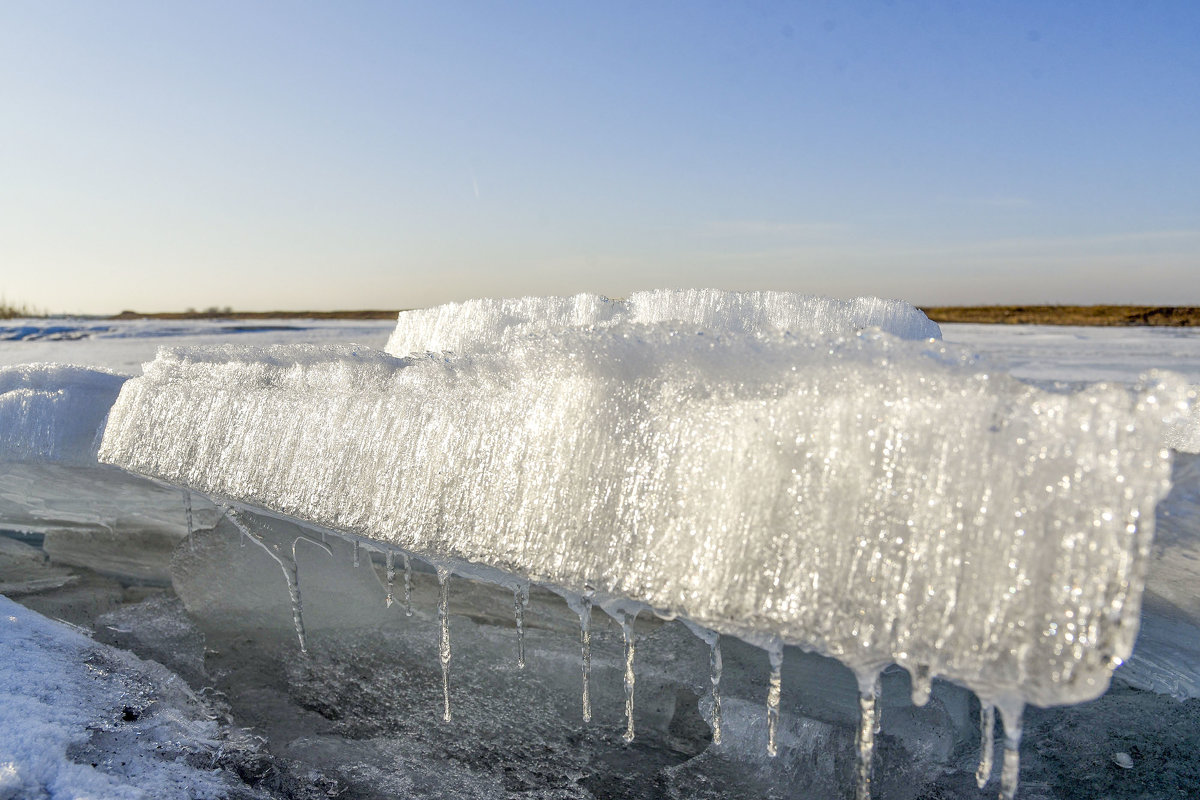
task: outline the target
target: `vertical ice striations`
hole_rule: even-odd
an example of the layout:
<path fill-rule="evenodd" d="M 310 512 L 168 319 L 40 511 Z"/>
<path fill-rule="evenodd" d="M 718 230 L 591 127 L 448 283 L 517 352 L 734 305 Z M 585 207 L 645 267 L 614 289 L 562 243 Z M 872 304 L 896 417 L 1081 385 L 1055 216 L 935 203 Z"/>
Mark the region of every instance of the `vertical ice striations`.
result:
<path fill-rule="evenodd" d="M 1160 448 L 1165 422 L 1186 410 L 1186 389 L 1163 377 L 1138 390 L 1102 384 L 1072 393 L 1047 392 L 984 369 L 951 347 L 868 333 L 830 342 L 779 335 L 708 335 L 657 326 L 624 325 L 515 339 L 507 350 L 452 359 L 401 359 L 344 348 L 163 350 L 142 377 L 128 381 L 111 413 L 101 449 L 102 459 L 166 481 L 382 541 L 431 559 L 473 561 L 582 594 L 587 588 L 679 614 L 715 631 L 759 640 L 771 636 L 838 658 L 858 672 L 893 662 L 966 685 L 989 703 L 1012 697 L 1039 704 L 1071 703 L 1100 695 L 1115 663 L 1132 649 L 1155 504 L 1166 490 L 1170 454 Z"/>
<path fill-rule="evenodd" d="M 626 300 L 612 300 L 596 294 L 472 300 L 401 312 L 385 351 L 398 356 L 429 352 L 468 352 L 496 348 L 516 337 L 524 337 L 554 330 L 634 324 L 672 323 L 674 327 L 700 329 L 715 333 L 759 335 L 787 332 L 802 336 L 833 337 L 875 327 L 904 339 L 941 339 L 940 328 L 916 308 L 902 301 L 867 297 L 845 300 L 776 291 L 734 292 L 710 289 L 636 291 Z"/>
<path fill-rule="evenodd" d="M 0 367 L 0 461 L 29 462 L 49 462 L 74 465 L 95 465 L 95 458 L 106 415 L 126 378 L 112 373 L 84 368 L 51 364 L 36 364 L 13 367 Z"/>

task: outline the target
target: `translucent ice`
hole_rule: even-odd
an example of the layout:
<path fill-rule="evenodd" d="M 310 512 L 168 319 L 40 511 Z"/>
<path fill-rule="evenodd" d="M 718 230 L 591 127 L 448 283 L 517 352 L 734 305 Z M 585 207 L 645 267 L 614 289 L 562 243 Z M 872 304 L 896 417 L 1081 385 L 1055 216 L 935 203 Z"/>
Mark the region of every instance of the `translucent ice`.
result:
<path fill-rule="evenodd" d="M 45 534 L 45 548 L 56 560 L 139 579 L 166 581 L 170 550 L 188 534 L 187 514 L 181 493 L 95 461 L 104 421 L 126 378 L 104 371 L 51 364 L 0 367 L 0 526 Z M 199 498 L 193 514 L 196 526 L 207 527 L 215 523 L 216 511 L 208 502 Z"/>
<path fill-rule="evenodd" d="M 37 364 L 14 367 L 0 367 L 0 461 L 49 462 L 78 465 L 95 464 L 95 455 L 106 414 L 126 378 L 104 371 L 51 364 Z"/>
<path fill-rule="evenodd" d="M 412 353 L 453 351 L 459 353 L 498 345 L 513 337 L 566 328 L 605 327 L 625 323 L 674 323 L 677 327 L 701 329 L 716 333 L 764 334 L 785 331 L 800 335 L 833 336 L 851 334 L 860 329 L 877 327 L 905 339 L 940 338 L 940 328 L 915 307 L 901 301 L 868 297 L 844 300 L 804 295 L 792 292 L 734 292 L 706 289 L 637 291 L 626 300 L 611 300 L 600 295 L 582 294 L 569 297 L 528 297 L 513 299 L 479 299 L 402 312 L 385 350 L 400 357 Z"/>
<path fill-rule="evenodd" d="M 1193 402 L 1190 415 L 1180 421 L 1169 429 L 1165 441 L 1166 445 L 1180 452 L 1195 453 L 1200 453 L 1200 402 Z M 1193 387 L 1193 392 L 1200 397 L 1200 387 Z"/>
<path fill-rule="evenodd" d="M 772 637 L 838 658 L 862 675 L 893 662 L 959 683 L 1006 705 L 1070 703 L 1098 696 L 1132 647 L 1156 501 L 1166 492 L 1170 453 L 1159 448 L 1166 424 L 1186 409 L 1184 388 L 1166 379 L 1135 391 L 1105 384 L 1072 393 L 1048 392 L 993 373 L 941 343 L 904 342 L 882 334 L 861 334 L 832 342 L 769 334 L 716 336 L 656 326 L 619 325 L 514 339 L 506 351 L 447 358 L 400 359 L 348 348 L 163 350 L 141 378 L 128 381 L 111 413 L 101 449 L 102 459 L 175 484 L 382 541 L 448 564 L 480 563 L 575 592 L 630 598 L 689 618 L 710 629 L 759 641 Z"/>

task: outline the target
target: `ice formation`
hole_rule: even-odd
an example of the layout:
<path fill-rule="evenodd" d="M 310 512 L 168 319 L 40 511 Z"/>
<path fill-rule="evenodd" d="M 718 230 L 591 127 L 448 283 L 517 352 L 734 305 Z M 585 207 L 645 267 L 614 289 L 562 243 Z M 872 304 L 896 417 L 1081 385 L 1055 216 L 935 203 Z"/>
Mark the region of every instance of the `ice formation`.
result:
<path fill-rule="evenodd" d="M 48 364 L 0 368 L 0 461 L 41 462 L 81 465 L 95 463 L 95 455 L 107 411 L 116 398 L 126 378 L 108 372 L 78 367 Z"/>
<path fill-rule="evenodd" d="M 1165 438 L 1166 445 L 1180 452 L 1195 453 L 1200 453 L 1200 402 L 1193 402 L 1190 415 L 1180 421 L 1169 429 Z M 1200 387 L 1193 387 L 1193 392 L 1200 397 Z"/>
<path fill-rule="evenodd" d="M 106 371 L 51 364 L 0 367 L 0 527 L 45 534 L 45 550 L 60 562 L 80 564 L 145 580 L 166 581 L 170 551 L 189 531 L 181 493 L 95 461 L 106 415 L 126 378 Z M 211 527 L 217 516 L 211 504 L 201 499 L 194 515 L 196 526 Z M 138 548 L 117 546 L 137 541 Z"/>
<path fill-rule="evenodd" d="M 400 313 L 386 350 L 396 356 L 427 352 L 460 352 L 496 346 L 516 336 L 566 328 L 605 327 L 626 323 L 675 323 L 676 327 L 701 329 L 714 333 L 770 334 L 785 331 L 800 335 L 839 336 L 874 326 L 905 339 L 941 338 L 939 327 L 907 302 L 870 297 L 842 300 L 776 291 L 734 292 L 706 289 L 636 291 L 624 302 L 593 294 L 507 299 L 477 299 Z"/>
<path fill-rule="evenodd" d="M 468 573 L 475 563 L 598 598 L 627 597 L 719 632 L 765 642 L 777 639 L 839 658 L 868 685 L 889 662 L 966 685 L 1014 719 L 1023 703 L 1070 703 L 1098 696 L 1132 646 L 1155 504 L 1168 487 L 1169 455 L 1159 447 L 1165 419 L 1180 412 L 1184 391 L 1166 380 L 1137 392 L 1104 384 L 1073 393 L 1050 393 L 983 370 L 950 348 L 866 333 L 835 342 L 678 332 L 667 326 L 618 326 L 515 340 L 509 350 L 454 359 L 402 359 L 346 348 L 164 350 L 142 378 L 128 381 L 110 414 L 100 458 L 171 483 L 392 544 Z"/>

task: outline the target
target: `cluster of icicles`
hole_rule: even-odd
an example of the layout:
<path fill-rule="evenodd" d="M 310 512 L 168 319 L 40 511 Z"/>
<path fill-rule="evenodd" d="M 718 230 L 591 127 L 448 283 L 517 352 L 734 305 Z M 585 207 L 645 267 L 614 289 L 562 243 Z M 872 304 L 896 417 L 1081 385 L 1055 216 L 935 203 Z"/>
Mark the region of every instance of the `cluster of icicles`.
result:
<path fill-rule="evenodd" d="M 243 513 L 228 504 L 221 504 L 224 515 L 241 532 L 243 548 L 249 540 L 266 552 L 282 568 L 288 588 L 295 630 L 302 654 L 308 652 L 296 555 L 297 546 L 303 541 L 333 556 L 333 551 L 322 541 L 298 535 L 290 544 L 290 555 L 269 545 Z M 879 673 L 871 675 L 858 675 L 860 720 L 857 737 L 856 800 L 870 800 L 875 740 L 881 726 L 877 701 L 880 693 Z M 590 621 L 595 599 L 591 592 L 581 595 L 552 586 L 545 587 L 563 597 L 580 622 L 581 674 L 581 710 L 584 723 L 592 720 L 590 692 Z M 634 706 L 636 642 L 632 624 L 637 615 L 625 607 L 600 603 L 600 607 L 620 625 L 624 639 L 625 742 L 634 741 Z M 452 567 L 431 561 L 439 584 L 438 616 L 440 625 L 439 656 L 442 671 L 443 721 L 451 722 L 450 668 L 452 657 L 448 606 Z M 360 567 L 362 549 L 384 554 L 386 589 L 384 601 L 389 608 L 396 602 L 396 555 L 402 559 L 404 615 L 412 617 L 412 555 L 394 548 L 368 545 L 353 537 L 353 567 Z M 1022 705 L 1000 706 L 1005 735 L 1000 794 L 1001 800 L 1014 800 L 1018 784 Z M 681 618 L 684 625 L 710 647 L 711 710 L 709 718 L 714 746 L 722 744 L 720 684 L 723 670 L 720 634 Z M 776 638 L 766 646 L 770 667 L 766 705 L 767 737 L 766 754 L 776 757 L 782 681 L 783 642 Z M 980 756 L 975 778 L 980 790 L 986 786 L 993 772 L 995 705 L 983 702 L 980 715 Z M 517 638 L 517 668 L 525 668 L 524 612 L 529 600 L 530 582 L 513 579 L 512 587 Z M 931 694 L 931 678 L 920 671 L 912 676 L 912 702 L 924 706 Z M 194 532 L 191 491 L 181 490 L 190 543 Z"/>

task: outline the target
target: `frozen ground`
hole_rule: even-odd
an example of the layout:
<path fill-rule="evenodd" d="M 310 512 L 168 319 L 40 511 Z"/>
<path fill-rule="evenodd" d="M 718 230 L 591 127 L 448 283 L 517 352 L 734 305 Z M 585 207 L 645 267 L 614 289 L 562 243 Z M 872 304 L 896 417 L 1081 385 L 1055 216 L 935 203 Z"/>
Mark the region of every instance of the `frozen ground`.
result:
<path fill-rule="evenodd" d="M 84 566 L 45 562 L 33 535 L 9 559 L 0 583 L 40 612 L 88 626 L 101 639 L 164 664 L 268 742 L 268 751 L 249 747 L 248 769 L 234 758 L 225 765 L 250 782 L 235 791 L 274 792 L 281 796 L 626 798 L 841 797 L 852 791 L 857 707 L 854 676 L 835 662 L 788 649 L 783 662 L 780 757 L 765 758 L 764 700 L 769 670 L 764 651 L 727 639 L 722 683 L 725 743 L 714 748 L 708 723 L 708 648 L 679 624 L 638 616 L 638 739 L 624 744 L 621 629 L 597 611 L 593 624 L 592 725 L 579 722 L 578 619 L 557 596 L 534 592 L 525 616 L 526 668 L 517 669 L 512 594 L 452 578 L 449 612 L 455 645 L 452 678 L 455 719 L 442 724 L 436 578 L 426 566 L 414 564 L 411 617 L 405 616 L 399 565 L 387 606 L 387 565 L 379 553 L 372 556 L 336 539 L 299 549 L 311 656 L 297 657 L 285 575 L 267 551 L 245 540 L 227 520 L 192 537 L 174 553 L 173 588 L 140 587 L 126 577 L 98 575 Z M 1101 699 L 1065 709 L 1027 710 L 1020 798 L 1190 797 L 1199 783 L 1200 713 L 1198 702 L 1133 687 L 1136 656 Z M 938 681 L 925 708 L 912 706 L 907 674 L 897 670 L 884 672 L 877 798 L 970 798 L 995 795 L 995 781 L 982 794 L 974 786 L 979 705 L 964 691 Z M 1169 340 L 1155 331 L 944 326 L 945 339 L 1009 357 L 1023 374 L 1040 381 L 1130 380 L 1151 366 L 1174 368 L 1199 383 L 1200 339 L 1195 333 L 1177 332 Z M 1196 592 L 1189 580 L 1199 519 L 1200 465 L 1187 456 L 1177 459 L 1177 490 L 1160 511 L 1160 566 L 1176 569 L 1146 596 L 1161 626 L 1142 629 L 1157 638 L 1158 652 L 1196 647 Z M 28 341 L 0 342 L 0 364 L 44 360 L 103 366 L 134 375 L 162 341 L 115 344 L 103 338 Z M 322 322 L 320 342 L 354 341 L 380 347 L 391 325 L 344 330 Z M 238 342 L 294 342 L 303 331 L 235 333 Z M 172 344 L 212 343 L 208 329 L 182 333 Z M 123 688 L 102 691 L 100 707 L 115 708 Z M 1190 692 L 1178 685 L 1155 687 L 1183 696 Z"/>
<path fill-rule="evenodd" d="M 382 349 L 395 326 L 393 321 L 351 321 L 291 319 L 222 321 L 218 320 L 159 321 L 151 320 L 22 319 L 0 320 L 0 366 L 46 362 L 105 368 L 124 375 L 140 375 L 142 364 L 153 359 L 158 347 L 214 344 L 233 342 L 256 346 L 293 343 L 340 344 L 356 343 Z"/>

